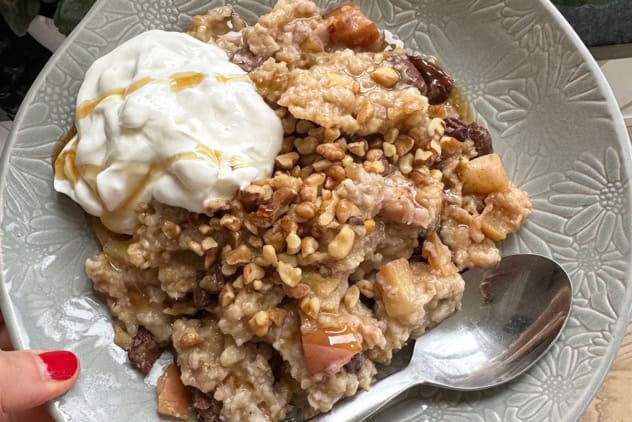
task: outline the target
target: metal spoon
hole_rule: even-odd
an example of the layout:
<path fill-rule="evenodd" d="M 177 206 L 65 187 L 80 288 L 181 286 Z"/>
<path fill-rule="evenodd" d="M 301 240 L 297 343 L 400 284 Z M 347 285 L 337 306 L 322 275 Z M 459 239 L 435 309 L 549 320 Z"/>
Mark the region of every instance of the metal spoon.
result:
<path fill-rule="evenodd" d="M 412 357 L 407 367 L 380 381 L 369 389 L 336 405 L 331 412 L 316 419 L 320 422 L 347 422 L 364 420 L 388 404 L 392 399 L 412 387 L 422 384 L 432 385 L 455 390 L 476 390 L 494 387 L 514 379 L 531 367 L 542 357 L 559 335 L 569 316 L 572 299 L 572 287 L 569 277 L 557 263 L 545 257 L 525 254 L 505 257 L 496 266 L 483 270 L 479 269 L 469 270 L 464 273 L 465 287 L 462 310 L 427 332 L 416 340 Z"/>

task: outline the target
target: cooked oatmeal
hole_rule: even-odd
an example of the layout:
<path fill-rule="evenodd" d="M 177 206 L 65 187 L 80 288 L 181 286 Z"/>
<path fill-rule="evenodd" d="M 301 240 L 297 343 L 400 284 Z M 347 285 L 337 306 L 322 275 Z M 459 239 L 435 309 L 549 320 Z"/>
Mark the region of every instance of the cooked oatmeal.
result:
<path fill-rule="evenodd" d="M 162 350 L 175 350 L 176 360 L 159 382 L 159 412 L 186 420 L 192 408 L 200 421 L 280 421 L 297 408 L 307 417 L 329 411 L 338 400 L 370 387 L 376 373 L 375 363 L 388 364 L 395 351 L 460 309 L 464 283 L 459 271 L 472 267 L 487 267 L 501 258 L 495 243 L 519 229 L 532 209 L 527 194 L 509 182 L 486 128 L 464 120 L 450 99 L 454 83 L 431 58 L 407 55 L 403 49 L 386 43 L 382 32 L 354 5 L 346 4 L 326 13 L 309 0 L 279 0 L 274 10 L 249 27 L 229 5 L 208 11 L 207 15 L 194 17 L 190 35 L 225 49 L 232 61 L 248 72 L 251 81 L 282 121 L 285 139 L 271 178 L 254 181 L 212 213 L 200 214 L 154 202 L 141 205 L 133 236 L 112 234 L 96 220 L 95 229 L 104 250 L 86 262 L 86 270 L 96 289 L 104 294 L 115 321 L 116 343 L 129 351 L 130 362 L 146 375 Z"/>

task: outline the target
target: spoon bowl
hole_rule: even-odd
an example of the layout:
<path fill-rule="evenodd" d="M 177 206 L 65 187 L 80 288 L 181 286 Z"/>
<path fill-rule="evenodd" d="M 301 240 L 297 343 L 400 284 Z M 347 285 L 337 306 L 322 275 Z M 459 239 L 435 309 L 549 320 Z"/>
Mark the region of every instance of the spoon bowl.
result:
<path fill-rule="evenodd" d="M 570 313 L 572 298 L 572 286 L 569 277 L 557 263 L 543 256 L 523 254 L 505 257 L 496 266 L 486 269 L 475 269 L 464 272 L 465 287 L 462 310 L 427 332 L 416 340 L 412 357 L 408 365 L 400 371 L 381 380 L 368 390 L 338 404 L 318 421 L 356 421 L 363 420 L 378 411 L 399 394 L 416 385 L 425 384 L 465 391 L 491 388 L 512 380 L 534 365 L 546 352 L 557 338 L 565 325 Z"/>

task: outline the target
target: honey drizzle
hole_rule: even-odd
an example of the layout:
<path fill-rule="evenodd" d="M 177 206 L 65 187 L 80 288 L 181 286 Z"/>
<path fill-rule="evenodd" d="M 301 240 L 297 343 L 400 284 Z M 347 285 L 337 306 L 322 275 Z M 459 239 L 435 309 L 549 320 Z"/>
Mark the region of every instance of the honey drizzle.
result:
<path fill-rule="evenodd" d="M 229 164 L 230 168 L 234 171 L 235 170 L 243 168 L 253 167 L 251 163 L 248 162 L 243 160 L 242 158 L 237 156 L 234 156 L 230 159 Z"/>
<path fill-rule="evenodd" d="M 352 328 L 345 324 L 343 326 L 335 328 L 329 327 L 319 327 L 313 330 L 303 334 L 303 343 L 337 348 L 340 349 L 344 349 L 354 353 L 360 352 L 362 349 L 358 341 Z"/>
<path fill-rule="evenodd" d="M 193 72 L 184 72 L 180 73 L 176 73 L 170 76 L 169 81 L 170 87 L 173 92 L 178 92 L 188 88 L 192 88 L 198 85 L 205 79 L 206 75 L 201 73 Z"/>
<path fill-rule="evenodd" d="M 62 180 L 67 179 L 74 185 L 80 176 L 79 172 L 75 165 L 76 153 L 78 142 L 75 142 L 70 149 L 61 152 L 55 160 L 54 164 L 55 178 L 58 180 Z"/>
<path fill-rule="evenodd" d="M 143 78 L 133 83 L 128 88 L 116 88 L 105 92 L 98 97 L 94 99 L 84 101 L 77 107 L 76 114 L 76 119 L 80 120 L 91 115 L 99 104 L 109 98 L 118 96 L 125 97 L 151 83 L 168 83 L 174 92 L 178 92 L 188 88 L 192 88 L 198 85 L 205 79 L 206 75 L 202 73 L 192 72 L 173 73 L 168 79 L 157 79 L 150 77 Z"/>
<path fill-rule="evenodd" d="M 198 144 L 193 152 L 188 152 L 177 154 L 157 164 L 151 164 L 147 172 L 129 195 L 113 211 L 104 211 L 101 219 L 104 223 L 120 216 L 122 211 L 130 209 L 135 206 L 138 198 L 149 183 L 160 175 L 164 173 L 166 168 L 181 160 L 195 160 L 200 158 L 213 165 L 219 167 L 223 152 L 210 148 L 203 144 Z M 70 131 L 60 139 L 53 156 L 54 161 L 55 179 L 60 180 L 67 180 L 74 186 L 81 178 L 96 192 L 96 178 L 106 167 L 101 165 L 91 164 L 76 165 L 76 152 L 79 140 L 68 150 L 63 152 L 64 147 L 78 134 L 74 124 Z M 167 80 L 146 77 L 138 80 L 126 88 L 118 88 L 107 91 L 95 99 L 83 101 L 76 109 L 76 119 L 80 120 L 91 115 L 98 105 L 109 98 L 119 96 L 125 97 L 151 83 L 168 83 L 172 92 L 179 92 L 185 89 L 197 86 L 206 78 L 206 74 L 195 72 L 173 73 Z M 237 82 L 241 81 L 250 82 L 248 75 L 229 75 L 215 74 L 217 81 L 222 83 Z M 230 162 L 231 169 L 248 167 L 252 164 L 233 157 Z"/>
<path fill-rule="evenodd" d="M 72 139 L 77 133 L 76 125 L 73 125 L 68 132 L 63 135 L 57 142 L 54 149 L 53 148 L 52 159 L 53 163 L 55 163 L 58 157 L 64 148 Z"/>
<path fill-rule="evenodd" d="M 454 108 L 462 120 L 466 122 L 473 122 L 473 112 L 471 102 L 467 96 L 459 87 L 455 87 L 450 94 L 448 99 L 448 103 Z"/>
<path fill-rule="evenodd" d="M 252 82 L 247 74 L 242 74 L 228 75 L 216 74 L 216 80 L 221 83 L 238 82 Z"/>

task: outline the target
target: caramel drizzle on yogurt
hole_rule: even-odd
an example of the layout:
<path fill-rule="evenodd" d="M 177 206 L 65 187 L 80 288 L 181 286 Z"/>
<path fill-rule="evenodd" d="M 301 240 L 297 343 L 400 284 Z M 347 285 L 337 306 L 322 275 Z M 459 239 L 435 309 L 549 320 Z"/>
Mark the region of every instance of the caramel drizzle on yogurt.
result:
<path fill-rule="evenodd" d="M 125 97 L 149 84 L 156 83 L 168 83 L 173 92 L 179 92 L 188 88 L 193 88 L 203 82 L 207 75 L 197 72 L 181 72 L 172 74 L 168 79 L 158 79 L 150 77 L 145 77 L 133 83 L 126 88 L 117 88 L 106 91 L 98 97 L 94 99 L 84 101 L 77 107 L 76 114 L 76 119 L 80 120 L 91 115 L 99 104 L 109 98 L 116 97 Z M 226 75 L 216 74 L 215 77 L 217 81 L 221 83 L 238 82 L 251 82 L 247 74 Z"/>
<path fill-rule="evenodd" d="M 151 83 L 160 81 L 149 77 L 145 77 L 133 83 L 128 88 L 116 88 L 105 92 L 95 99 L 83 101 L 77 108 L 76 113 L 76 119 L 80 120 L 91 115 L 99 104 L 105 100 L 112 97 L 119 96 L 125 97 L 130 94 Z"/>
<path fill-rule="evenodd" d="M 202 160 L 215 167 L 219 167 L 223 155 L 221 151 L 210 148 L 203 144 L 198 144 L 194 151 L 185 152 L 173 155 L 158 163 L 129 163 L 130 167 L 128 177 L 132 177 L 140 171 L 144 174 L 130 192 L 113 211 L 104 210 L 101 219 L 106 226 L 111 226 L 107 222 L 112 222 L 137 205 L 139 197 L 148 185 L 167 171 L 171 166 L 180 161 L 191 160 Z M 99 174 L 106 169 L 108 165 L 86 164 L 76 165 L 77 150 L 80 139 L 75 139 L 78 133 L 74 125 L 71 130 L 60 140 L 54 158 L 55 179 L 60 180 L 68 180 L 73 187 L 80 180 L 84 180 L 93 191 L 97 190 L 96 180 Z M 117 88 L 105 92 L 95 99 L 83 101 L 76 110 L 76 119 L 80 120 L 90 116 L 101 102 L 113 97 L 125 97 L 147 85 L 157 83 L 168 83 L 173 92 L 178 92 L 188 88 L 192 88 L 203 82 L 207 75 L 196 72 L 183 72 L 173 74 L 167 79 L 159 79 L 147 77 L 138 80 L 126 88 Z M 219 83 L 240 82 L 250 82 L 248 75 L 228 75 L 216 74 L 215 78 Z M 245 161 L 241 157 L 233 156 L 228 163 L 232 171 L 242 168 L 252 167 L 252 164 Z M 64 150 L 67 144 L 75 140 L 71 147 Z M 140 169 L 139 165 L 146 168 Z"/>
<path fill-rule="evenodd" d="M 101 216 L 102 223 L 108 227 L 114 227 L 116 221 L 120 219 L 126 211 L 133 209 L 139 203 L 139 198 L 148 185 L 167 172 L 169 168 L 177 162 L 189 160 L 202 160 L 213 166 L 219 167 L 223 155 L 221 151 L 210 148 L 202 144 L 198 144 L 194 151 L 176 154 L 158 163 L 141 163 L 129 162 L 128 178 L 132 178 L 137 172 L 144 173 L 133 187 L 132 191 L 123 199 L 114 210 L 104 210 Z M 76 155 L 78 140 L 71 147 L 60 154 L 55 161 L 55 178 L 59 180 L 68 180 L 73 187 L 82 179 L 89 185 L 92 190 L 96 192 L 97 188 L 96 180 L 98 175 L 108 167 L 104 165 L 88 164 L 76 165 Z M 229 160 L 230 169 L 234 171 L 241 168 L 252 167 L 251 164 L 235 156 Z"/>

